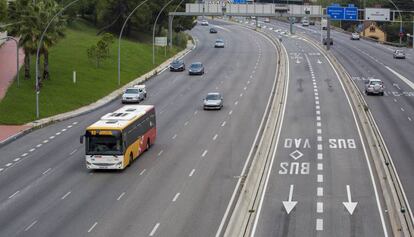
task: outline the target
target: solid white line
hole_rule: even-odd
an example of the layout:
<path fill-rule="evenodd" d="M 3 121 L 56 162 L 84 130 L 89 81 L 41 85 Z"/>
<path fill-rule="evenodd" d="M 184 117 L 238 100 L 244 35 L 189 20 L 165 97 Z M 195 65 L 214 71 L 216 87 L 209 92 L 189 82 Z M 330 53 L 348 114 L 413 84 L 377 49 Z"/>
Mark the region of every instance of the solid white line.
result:
<path fill-rule="evenodd" d="M 98 223 L 96 221 L 90 228 L 88 231 L 89 234 L 95 227 Z"/>
<path fill-rule="evenodd" d="M 38 148 L 42 146 L 42 145 L 43 144 L 39 144 L 35 146 Z"/>
<path fill-rule="evenodd" d="M 146 169 L 145 169 L 141 171 L 139 175 L 141 176 L 142 175 L 145 173 Z"/>
<path fill-rule="evenodd" d="M 322 197 L 323 195 L 323 187 L 317 187 L 317 195 L 318 197 Z"/>
<path fill-rule="evenodd" d="M 25 153 L 20 156 L 24 157 L 28 155 L 28 154 L 29 153 Z"/>
<path fill-rule="evenodd" d="M 158 156 L 161 156 L 163 152 L 163 150 L 161 150 L 158 154 Z"/>
<path fill-rule="evenodd" d="M 323 219 L 316 219 L 316 230 L 319 231 L 323 231 Z"/>
<path fill-rule="evenodd" d="M 391 68 L 387 66 L 385 66 L 386 68 L 394 74 L 400 79 L 404 82 L 414 90 L 414 83 L 409 80 L 397 72 L 395 71 Z"/>
<path fill-rule="evenodd" d="M 19 161 L 20 159 L 21 158 L 16 158 L 12 160 L 16 162 Z"/>
<path fill-rule="evenodd" d="M 27 231 L 34 226 L 37 222 L 37 220 L 33 221 L 35 222 L 32 222 L 29 226 L 24 229 L 24 231 Z"/>
<path fill-rule="evenodd" d="M 226 121 L 223 121 L 223 124 L 222 122 L 221 127 L 224 127 L 226 123 Z"/>
<path fill-rule="evenodd" d="M 213 140 L 216 140 L 218 136 L 218 134 L 215 134 L 213 138 Z"/>
<path fill-rule="evenodd" d="M 150 233 L 149 236 L 154 236 L 154 235 L 158 228 L 160 224 L 161 223 L 156 223 L 156 224 Z"/>
<path fill-rule="evenodd" d="M 323 163 L 318 163 L 317 165 L 317 169 L 318 171 L 322 171 L 323 169 Z"/>
<path fill-rule="evenodd" d="M 70 154 L 71 155 L 73 155 L 77 150 L 78 149 L 74 149 Z"/>
<path fill-rule="evenodd" d="M 317 202 L 317 213 L 323 213 L 323 202 Z"/>
<path fill-rule="evenodd" d="M 70 190 L 69 192 L 67 192 L 63 197 L 62 195 L 61 200 L 63 200 L 72 193 L 71 192 Z"/>
<path fill-rule="evenodd" d="M 273 168 L 273 164 L 277 151 L 277 145 L 274 150 L 270 164 L 270 168 L 266 178 L 263 190 L 265 190 L 262 194 L 259 204 L 257 213 L 252 229 L 251 236 L 254 236 L 257 227 L 265 196 L 265 195 L 270 177 Z M 288 89 L 286 89 L 284 99 L 281 117 L 280 128 L 277 134 L 276 143 L 274 144 L 279 144 L 279 141 L 284 120 L 288 95 Z M 290 72 L 290 71 L 291 70 L 287 70 L 286 81 L 286 88 L 289 88 Z M 283 44 L 281 46 L 285 54 L 286 58 L 289 58 L 289 56 L 286 49 Z M 291 63 L 288 59 L 286 62 L 286 66 L 288 69 L 290 68 L 289 64 Z M 277 76 L 275 72 L 275 80 Z M 269 99 L 268 106 L 270 102 L 270 97 Z M 220 235 L 216 234 L 216 237 Z M 259 129 L 260 131 L 261 127 L 261 125 Z M 273 87 L 273 91 L 274 93 L 274 89 Z M 240 178 L 239 181 L 241 180 Z"/>
<path fill-rule="evenodd" d="M 119 197 L 117 199 L 118 202 L 125 194 L 125 192 L 124 192 L 122 193 L 121 193 Z"/>
<path fill-rule="evenodd" d="M 17 195 L 20 191 L 16 191 L 15 193 L 8 197 L 10 198 L 7 199 L 10 199 Z"/>
<path fill-rule="evenodd" d="M 14 163 L 8 163 L 4 166 L 8 167 L 12 165 Z"/>
<path fill-rule="evenodd" d="M 178 198 L 180 195 L 180 193 L 177 193 L 174 197 L 172 201 L 173 202 L 175 202 Z"/>
<path fill-rule="evenodd" d="M 44 175 L 48 173 L 51 169 L 52 168 L 48 168 L 47 170 L 42 173 Z"/>
<path fill-rule="evenodd" d="M 28 151 L 31 152 L 32 152 L 36 150 L 37 149 L 33 148 Z"/>
<path fill-rule="evenodd" d="M 189 177 L 193 176 L 193 175 L 195 171 L 195 169 L 194 169 L 189 173 Z"/>
<path fill-rule="evenodd" d="M 207 155 L 208 150 L 204 150 L 203 154 L 202 152 L 202 157 L 205 157 L 206 153 Z"/>
<path fill-rule="evenodd" d="M 323 181 L 323 175 L 322 174 L 318 174 L 317 177 L 317 181 L 318 183 L 322 183 Z"/>

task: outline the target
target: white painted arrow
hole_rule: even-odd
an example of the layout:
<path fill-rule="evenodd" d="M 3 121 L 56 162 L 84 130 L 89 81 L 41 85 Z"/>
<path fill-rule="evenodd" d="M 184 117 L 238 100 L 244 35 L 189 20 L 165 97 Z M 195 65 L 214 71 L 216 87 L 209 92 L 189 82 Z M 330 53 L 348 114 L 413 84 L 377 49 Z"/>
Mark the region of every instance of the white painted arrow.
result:
<path fill-rule="evenodd" d="M 283 201 L 283 204 L 288 215 L 291 212 L 297 203 L 297 201 L 292 201 L 293 191 L 294 185 L 290 185 L 290 188 L 288 201 Z"/>
<path fill-rule="evenodd" d="M 346 186 L 347 190 L 348 202 L 343 202 L 343 204 L 350 214 L 351 215 L 352 215 L 358 203 L 356 202 L 352 202 L 351 197 L 350 186 L 348 185 Z"/>
<path fill-rule="evenodd" d="M 317 63 L 320 64 L 322 64 L 322 62 L 318 59 Z"/>

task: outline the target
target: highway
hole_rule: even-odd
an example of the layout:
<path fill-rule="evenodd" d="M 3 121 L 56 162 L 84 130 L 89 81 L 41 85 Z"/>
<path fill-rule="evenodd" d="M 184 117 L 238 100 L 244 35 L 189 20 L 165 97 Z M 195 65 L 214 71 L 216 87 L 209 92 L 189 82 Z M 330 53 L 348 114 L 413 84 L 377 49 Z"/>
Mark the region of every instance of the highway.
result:
<path fill-rule="evenodd" d="M 414 111 L 414 72 L 412 68 L 414 64 L 414 50 L 405 48 L 406 54 L 406 59 L 394 59 L 391 54 L 396 47 L 385 45 L 362 39 L 358 41 L 354 41 L 350 40 L 350 35 L 336 31 L 330 31 L 334 42 L 331 50 L 356 82 L 360 90 L 364 93 L 364 82 L 370 78 L 377 78 L 383 80 L 385 87 L 385 94 L 383 97 L 379 96 L 364 96 L 366 100 L 384 139 L 397 171 L 402 184 L 411 209 L 414 204 L 414 187 L 411 182 L 414 180 L 414 161 L 411 156 L 414 152 Z M 299 24 L 295 24 L 295 30 L 300 33 L 304 34 L 317 40 L 320 40 L 319 26 L 303 27 Z M 275 29 L 289 30 L 288 23 L 276 22 L 270 26 L 278 25 Z"/>
<path fill-rule="evenodd" d="M 319 50 L 300 37 L 281 34 L 271 24 L 261 29 L 281 38 L 289 56 L 290 72 L 288 94 L 281 133 L 277 137 L 278 144 L 273 156 L 271 169 L 266 178 L 265 191 L 261 197 L 258 213 L 253 226 L 252 236 L 389 236 L 389 225 L 376 178 L 367 154 L 364 139 L 360 133 L 360 129 L 351 106 L 336 73 Z"/>
<path fill-rule="evenodd" d="M 164 72 L 146 83 L 149 98 L 144 103 L 156 106 L 158 136 L 155 144 L 126 170 L 119 172 L 92 172 L 85 168 L 84 146 L 79 143 L 79 138 L 88 126 L 105 114 L 121 107 L 120 99 L 87 114 L 39 129 L 22 137 L 0 149 L 0 236 L 212 236 L 216 233 L 239 175 L 252 146 L 275 80 L 276 51 L 270 41 L 250 30 L 226 23 L 217 23 L 219 34 L 208 34 L 209 27 L 196 26 L 191 32 L 197 43 L 196 48 L 184 58 L 187 65 L 198 60 L 204 63 L 206 73 L 202 76 L 188 76 L 186 72 Z M 224 97 L 224 108 L 220 111 L 202 111 L 202 98 L 210 91 L 220 91 Z M 227 46 L 223 49 L 212 48 L 216 37 L 223 38 Z"/>

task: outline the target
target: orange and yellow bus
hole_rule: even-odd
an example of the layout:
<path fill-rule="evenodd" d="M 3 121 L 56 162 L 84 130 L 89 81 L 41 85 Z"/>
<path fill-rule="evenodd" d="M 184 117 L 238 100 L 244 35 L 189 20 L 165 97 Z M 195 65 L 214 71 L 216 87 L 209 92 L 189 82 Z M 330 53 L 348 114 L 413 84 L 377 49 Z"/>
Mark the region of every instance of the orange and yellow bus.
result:
<path fill-rule="evenodd" d="M 81 144 L 85 138 L 86 169 L 123 169 L 131 164 L 140 154 L 149 149 L 152 144 L 154 144 L 156 137 L 156 119 L 154 106 L 150 105 L 129 105 L 121 108 L 111 113 L 105 115 L 98 121 L 86 128 L 86 133 L 80 137 Z"/>

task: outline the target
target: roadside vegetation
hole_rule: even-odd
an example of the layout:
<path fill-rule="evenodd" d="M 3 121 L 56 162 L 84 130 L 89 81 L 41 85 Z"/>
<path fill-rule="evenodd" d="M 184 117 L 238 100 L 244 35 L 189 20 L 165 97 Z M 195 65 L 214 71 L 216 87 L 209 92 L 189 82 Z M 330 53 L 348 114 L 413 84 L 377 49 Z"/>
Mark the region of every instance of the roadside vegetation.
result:
<path fill-rule="evenodd" d="M 20 88 L 15 81 L 0 104 L 0 124 L 21 124 L 36 120 L 35 114 L 35 97 L 36 89 L 40 90 L 40 119 L 72 110 L 91 103 L 103 97 L 119 87 L 117 77 L 117 56 L 118 36 L 121 27 L 126 17 L 141 1 L 123 0 L 82 0 L 52 22 L 40 50 L 39 73 L 39 87 L 36 88 L 35 69 L 36 51 L 40 37 L 48 21 L 71 1 L 63 0 L 37 0 L 35 5 L 33 0 L 17 0 L 9 3 L 7 10 L 7 18 L 3 23 L 14 23 L 7 29 L 10 35 L 20 37 L 20 47 L 24 49 L 26 55 L 25 62 L 20 74 Z M 150 1 L 135 13 L 126 26 L 121 44 L 121 86 L 146 73 L 185 47 L 189 37 L 183 31 L 191 28 L 193 19 L 177 17 L 174 21 L 174 47 L 167 50 L 165 55 L 164 49 L 156 50 L 156 64 L 152 64 L 152 28 L 155 17 L 164 4 L 169 1 Z M 185 4 L 181 6 L 171 4 L 160 16 L 155 32 L 155 36 L 166 36 L 168 12 L 176 10 L 183 11 Z M 73 74 L 75 70 L 77 77 L 76 83 L 73 82 Z"/>

